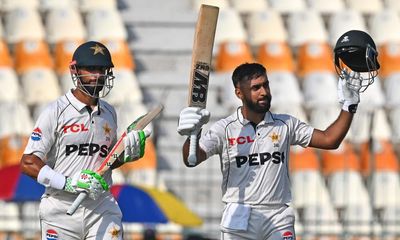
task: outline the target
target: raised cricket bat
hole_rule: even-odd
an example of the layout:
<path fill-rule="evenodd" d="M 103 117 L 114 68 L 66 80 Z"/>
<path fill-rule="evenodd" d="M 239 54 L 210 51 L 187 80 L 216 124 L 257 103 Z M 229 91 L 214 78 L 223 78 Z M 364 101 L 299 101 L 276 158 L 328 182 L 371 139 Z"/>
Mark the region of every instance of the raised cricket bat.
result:
<path fill-rule="evenodd" d="M 201 4 L 195 31 L 192 55 L 192 61 L 190 77 L 188 100 L 188 106 L 195 107 L 205 108 L 206 106 L 208 88 L 210 71 L 211 71 L 211 64 L 214 41 L 219 10 L 219 7 Z M 197 131 L 191 133 L 188 161 L 191 166 L 195 165 L 197 161 L 196 153 L 197 143 Z"/>
<path fill-rule="evenodd" d="M 160 104 L 156 107 L 146 114 L 139 117 L 127 127 L 127 130 L 123 133 L 107 156 L 104 160 L 101 165 L 96 171 L 99 175 L 103 175 L 113 164 L 119 157 L 123 153 L 125 148 L 124 144 L 124 138 L 126 137 L 127 133 L 133 130 L 141 130 L 145 128 L 152 120 L 158 116 L 163 109 L 163 105 Z M 70 207 L 67 212 L 68 215 L 72 215 L 87 196 L 87 192 L 81 192 Z"/>

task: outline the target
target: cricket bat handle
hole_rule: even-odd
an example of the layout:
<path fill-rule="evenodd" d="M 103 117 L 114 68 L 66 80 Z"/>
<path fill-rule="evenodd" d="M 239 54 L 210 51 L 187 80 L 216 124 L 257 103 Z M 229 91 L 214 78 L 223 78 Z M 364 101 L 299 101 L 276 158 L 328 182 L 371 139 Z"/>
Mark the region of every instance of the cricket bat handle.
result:
<path fill-rule="evenodd" d="M 189 166 L 195 166 L 197 161 L 197 155 L 196 157 L 197 147 L 197 137 L 198 133 L 199 132 L 195 131 L 191 133 L 190 140 L 189 151 L 188 160 Z"/>
<path fill-rule="evenodd" d="M 86 192 L 81 192 L 70 207 L 69 208 L 67 212 L 67 215 L 71 215 L 70 216 L 74 214 L 77 209 L 86 197 L 87 197 L 88 193 Z"/>

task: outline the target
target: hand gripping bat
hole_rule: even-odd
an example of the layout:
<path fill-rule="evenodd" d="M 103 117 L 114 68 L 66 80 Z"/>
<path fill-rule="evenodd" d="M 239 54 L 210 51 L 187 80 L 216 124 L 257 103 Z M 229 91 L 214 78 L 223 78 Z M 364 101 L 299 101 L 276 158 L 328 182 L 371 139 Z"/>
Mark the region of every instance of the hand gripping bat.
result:
<path fill-rule="evenodd" d="M 141 130 L 145 128 L 152 120 L 158 116 L 163 109 L 163 105 L 159 105 L 146 114 L 139 117 L 127 127 L 127 129 L 118 140 L 112 149 L 104 160 L 100 166 L 96 171 L 99 175 L 103 175 L 113 164 L 119 157 L 123 152 L 125 148 L 124 144 L 124 138 L 126 137 L 127 133 L 133 130 Z M 86 192 L 81 192 L 67 211 L 67 215 L 73 215 L 76 210 L 85 198 L 87 197 L 88 193 Z"/>

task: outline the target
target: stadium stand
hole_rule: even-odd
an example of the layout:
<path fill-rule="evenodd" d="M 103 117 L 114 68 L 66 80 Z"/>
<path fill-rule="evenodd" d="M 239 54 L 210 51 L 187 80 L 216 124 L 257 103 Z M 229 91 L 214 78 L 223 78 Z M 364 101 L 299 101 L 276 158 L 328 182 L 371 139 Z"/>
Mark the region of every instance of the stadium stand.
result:
<path fill-rule="evenodd" d="M 384 82 L 388 82 L 388 79 L 400 72 L 400 46 L 399 42 L 389 42 L 382 44 L 379 48 L 379 55 L 378 57 L 381 64 L 380 76 L 384 79 L 385 79 Z M 387 94 L 390 94 L 390 92 L 386 92 L 388 98 L 390 99 L 392 96 Z M 391 83 L 384 83 L 385 87 L 389 88 L 385 86 Z M 393 85 L 389 85 L 389 87 L 396 87 Z"/>
<path fill-rule="evenodd" d="M 347 0 L 347 3 L 350 8 L 355 10 L 365 15 L 370 14 L 376 13 L 382 11 L 383 7 L 382 1 L 380 0 Z"/>
<path fill-rule="evenodd" d="M 254 57 L 253 56 L 249 45 L 245 42 L 238 42 L 231 41 L 227 42 L 219 43 L 218 51 L 215 58 L 215 70 L 218 72 L 229 72 L 233 71 L 235 67 L 241 63 L 246 62 L 253 62 Z"/>
<path fill-rule="evenodd" d="M 218 5 L 220 9 L 214 48 L 207 107 L 211 114 L 210 124 L 232 112 L 239 104 L 230 79 L 233 68 L 244 61 L 258 61 L 267 67 L 273 97 L 271 111 L 292 114 L 318 128 L 324 129 L 336 118 L 340 107 L 337 102 L 337 79 L 332 59 L 332 49 L 338 37 L 349 29 L 367 30 L 378 44 L 381 67 L 379 77 L 362 95 L 360 104 L 349 132 L 339 149 L 331 151 L 319 151 L 309 148 L 292 147 L 290 154 L 290 172 L 293 196 L 292 205 L 295 209 L 297 238 L 307 240 L 335 239 L 358 240 L 400 240 L 400 182 L 399 167 L 400 145 L 400 99 L 399 95 L 400 65 L 400 0 L 193 0 L 187 1 L 175 0 L 1 0 L 0 8 L 0 113 L 0 168 L 17 163 L 38 115 L 47 103 L 73 87 L 68 67 L 74 50 L 84 40 L 100 40 L 113 52 L 115 85 L 107 100 L 117 108 L 119 135 L 130 122 L 161 101 L 165 106 L 163 114 L 148 127 L 154 131 L 147 143 L 145 159 L 115 171 L 114 183 L 136 183 L 163 188 L 174 193 L 205 221 L 201 227 L 185 229 L 174 224 L 158 225 L 151 229 L 145 224 L 125 224 L 126 239 L 145 239 L 144 236 L 156 235 L 157 239 L 183 239 L 196 235 L 209 239 L 220 239 L 219 226 L 222 209 L 220 161 L 216 156 L 196 168 L 187 169 L 182 163 L 180 148 L 185 139 L 176 133 L 176 123 L 180 111 L 186 104 L 195 21 L 200 4 Z M 0 239 L 39 239 L 37 202 L 23 206 L 13 203 L 0 201 Z"/>
<path fill-rule="evenodd" d="M 77 39 L 73 40 L 65 40 L 59 41 L 54 45 L 53 52 L 53 56 L 55 64 L 55 70 L 59 76 L 63 76 L 62 75 L 67 73 L 69 76 L 69 65 L 71 61 L 74 50 L 83 42 L 83 39 Z"/>
<path fill-rule="evenodd" d="M 15 134 L 28 135 L 32 132 L 33 124 L 33 120 L 30 113 L 29 109 L 26 103 L 22 101 L 13 101 L 9 102 L 0 102 L 0 109 L 3 114 L 0 115 L 0 136 L 4 136 L 11 135 Z"/>
<path fill-rule="evenodd" d="M 257 61 L 265 66 L 269 66 L 268 69 L 269 72 L 279 71 L 283 71 L 294 72 L 295 70 L 295 62 L 292 51 L 287 42 L 283 41 L 279 42 L 280 41 L 269 42 L 262 43 L 258 48 L 257 55 Z"/>
<path fill-rule="evenodd" d="M 21 94 L 21 88 L 18 79 L 17 75 L 12 67 L 0 67 L 0 85 L 3 86 L 8 86 L 5 88 L 0 88 L 0 102 L 8 102 L 17 101 L 22 97 Z"/>
<path fill-rule="evenodd" d="M 301 106 L 303 103 L 303 97 L 298 80 L 296 76 L 293 72 L 285 71 L 276 71 L 269 73 L 269 77 L 271 92 L 274 92 L 274 107 L 283 107 L 286 105 L 297 106 Z"/>
<path fill-rule="evenodd" d="M 244 23 L 241 19 L 240 14 L 232 8 L 224 8 L 220 10 L 218 18 L 218 22 L 215 37 L 214 44 L 216 49 L 213 50 L 218 51 L 220 43 L 229 42 L 247 42 L 247 33 L 245 28 Z"/>
<path fill-rule="evenodd" d="M 400 216 L 400 208 L 398 203 L 400 201 L 397 201 L 397 203 L 394 205 L 386 207 L 383 211 L 382 218 L 382 231 L 386 237 L 387 235 L 389 239 L 390 238 L 394 239 L 399 236 L 400 232 L 400 229 L 398 228 L 398 224 Z"/>
<path fill-rule="evenodd" d="M 21 0 L 3 0 L 2 3 L 2 10 L 7 12 L 8 11 L 9 11 L 20 8 L 26 8 L 38 10 L 40 3 L 38 0 L 25 0 L 27 1 Z"/>
<path fill-rule="evenodd" d="M 400 25 L 400 19 L 395 10 L 389 9 L 385 9 L 374 13 L 369 19 L 369 27 L 371 35 L 374 39 L 375 43 L 380 46 L 387 43 L 392 42 L 396 42 L 400 41 L 400 31 L 395 27 Z M 387 29 L 392 29 L 391 31 L 387 31 Z"/>
<path fill-rule="evenodd" d="M 340 223 L 337 215 L 332 205 L 328 201 L 327 203 L 317 204 L 311 204 L 306 206 L 304 210 L 303 224 L 304 226 L 302 237 L 306 238 L 312 238 L 315 236 L 323 236 L 329 239 L 337 239 L 340 235 L 343 230 L 343 226 Z"/>
<path fill-rule="evenodd" d="M 307 6 L 305 0 L 269 0 L 270 6 L 271 8 L 276 10 L 277 11 L 281 14 L 286 15 L 293 12 L 297 12 L 305 10 Z"/>
<path fill-rule="evenodd" d="M 3 67 L 13 67 L 13 60 L 10 54 L 10 51 L 7 43 L 2 39 L 0 42 L 0 66 Z"/>
<path fill-rule="evenodd" d="M 345 6 L 345 1 L 343 0 L 308 0 L 309 7 L 314 10 L 316 11 L 323 16 L 329 16 L 336 12 L 344 10 Z"/>
<path fill-rule="evenodd" d="M 352 29 L 366 31 L 367 29 L 366 24 L 361 12 L 350 8 L 348 8 L 342 11 L 338 11 L 332 14 L 328 21 L 328 30 L 330 43 L 333 47 L 335 45 L 337 40 L 343 33 Z"/>
<path fill-rule="evenodd" d="M 326 30 L 324 24 L 322 17 L 316 12 L 312 10 L 306 10 L 308 11 L 294 12 L 289 14 L 287 21 L 288 27 L 287 26 L 288 32 L 288 41 L 292 47 L 298 47 L 306 43 L 311 42 L 326 42 L 328 39 L 328 35 Z M 314 29 L 310 32 L 309 29 Z"/>
<path fill-rule="evenodd" d="M 308 41 L 298 47 L 297 58 L 297 75 L 300 77 L 305 77 L 309 74 L 320 72 L 325 72 L 335 74 L 335 69 L 332 63 L 333 55 L 333 51 L 328 42 L 324 41 L 318 42 L 312 42 Z"/>
<path fill-rule="evenodd" d="M 383 0 L 384 5 L 386 9 L 392 9 L 396 11 L 399 11 L 400 9 L 400 3 L 398 1 L 394 0 Z"/>
<path fill-rule="evenodd" d="M 117 1 L 113 0 L 84 0 L 86 1 L 81 1 L 80 8 L 80 10 L 84 13 L 88 12 L 94 9 L 117 9 Z"/>
<path fill-rule="evenodd" d="M 5 13 L 5 36 L 8 43 L 13 44 L 26 40 L 45 40 L 45 30 L 41 18 L 40 13 L 35 9 L 30 8 L 26 7 L 17 8 L 11 9 Z M 29 25 L 29 28 L 25 27 Z"/>
<path fill-rule="evenodd" d="M 251 46 L 257 46 L 268 43 L 272 42 L 283 43 L 287 41 L 287 32 L 284 25 L 284 22 L 280 14 L 272 9 L 265 9 L 267 10 L 255 11 L 249 13 L 245 21 L 247 28 L 248 41 Z M 266 28 L 269 31 L 265 31 Z"/>
<path fill-rule="evenodd" d="M 358 156 L 350 143 L 344 141 L 337 150 L 327 151 L 328 150 L 321 151 L 321 169 L 323 174 L 329 178 L 329 175 L 333 175 L 341 171 L 352 171 L 359 172 L 361 167 L 360 166 L 360 160 Z"/>
<path fill-rule="evenodd" d="M 10 238 L 19 239 L 23 239 L 20 233 L 22 230 L 22 224 L 20 220 L 19 219 L 19 211 L 17 203 L 12 203 L 1 201 L 0 200 L 0 205 L 2 210 L 0 214 L 0 238 L 5 239 Z"/>
<path fill-rule="evenodd" d="M 135 70 L 135 66 L 134 57 L 129 48 L 129 47 L 128 43 L 124 40 L 119 40 L 111 39 L 103 41 L 103 43 L 107 46 L 113 57 L 113 63 L 115 67 L 115 69 L 124 69 Z"/>
<path fill-rule="evenodd" d="M 25 72 L 21 77 L 22 93 L 23 91 L 24 100 L 29 106 L 33 106 L 36 104 L 41 104 L 48 103 L 53 100 L 57 99 L 61 94 L 58 82 L 57 76 L 52 69 L 44 68 L 36 68 Z M 46 88 L 42 87 L 46 85 Z"/>
<path fill-rule="evenodd" d="M 82 17 L 78 9 L 65 7 L 67 8 L 57 8 L 51 9 L 47 12 L 45 21 L 46 23 L 46 34 L 47 40 L 50 44 L 54 44 L 63 41 L 77 40 L 81 40 L 86 38 L 86 29 L 84 25 Z"/>
<path fill-rule="evenodd" d="M 229 0 L 194 0 L 190 1 L 194 4 L 192 4 L 192 9 L 197 12 L 201 5 L 202 4 L 210 5 L 220 7 L 218 8 L 222 9 L 230 7 L 230 3 Z"/>
<path fill-rule="evenodd" d="M 337 86 L 337 81 L 336 77 L 333 73 L 329 72 L 314 71 L 306 75 L 301 81 L 302 93 L 304 97 L 304 107 L 308 108 L 311 111 L 316 110 L 321 107 L 328 106 L 327 108 L 321 109 L 326 111 L 330 109 L 329 106 L 337 106 L 337 92 L 334 90 Z M 337 108 L 335 108 L 335 114 L 335 118 L 337 113 Z M 334 120 L 333 118 L 329 120 Z M 324 125 L 320 127 L 325 127 Z"/>
<path fill-rule="evenodd" d="M 0 168 L 17 164 L 19 164 L 19 162 L 29 138 L 27 135 L 15 134 L 10 134 L 0 137 L 0 157 L 2 160 L 0 163 Z"/>
<path fill-rule="evenodd" d="M 268 2 L 263 0 L 255 0 L 247 2 L 239 0 L 231 0 L 230 2 L 233 9 L 242 15 L 251 13 L 252 12 L 257 12 L 262 11 L 268 9 Z"/>
<path fill-rule="evenodd" d="M 50 0 L 40 0 L 39 10 L 42 12 L 45 12 L 53 9 L 66 8 L 70 8 L 79 9 L 79 0 L 60 0 L 56 1 Z"/>
<path fill-rule="evenodd" d="M 128 34 L 121 17 L 116 9 L 112 8 L 89 8 L 85 16 L 86 26 L 87 31 L 88 39 L 101 41 L 113 39 L 120 40 L 127 40 Z M 104 31 L 105 28 L 108 31 Z"/>
<path fill-rule="evenodd" d="M 15 44 L 14 53 L 15 64 L 15 68 L 18 74 L 23 74 L 30 70 L 41 68 L 52 69 L 54 65 L 53 59 L 50 53 L 50 49 L 48 43 L 43 40 L 24 40 L 19 42 Z"/>
<path fill-rule="evenodd" d="M 108 94 L 105 99 L 115 106 L 119 106 L 125 103 L 125 102 L 129 102 L 133 104 L 137 104 L 142 105 L 143 95 L 140 89 L 140 86 L 134 73 L 131 69 L 117 69 L 117 67 L 114 71 L 114 75 L 117 77 L 114 83 L 113 91 Z"/>

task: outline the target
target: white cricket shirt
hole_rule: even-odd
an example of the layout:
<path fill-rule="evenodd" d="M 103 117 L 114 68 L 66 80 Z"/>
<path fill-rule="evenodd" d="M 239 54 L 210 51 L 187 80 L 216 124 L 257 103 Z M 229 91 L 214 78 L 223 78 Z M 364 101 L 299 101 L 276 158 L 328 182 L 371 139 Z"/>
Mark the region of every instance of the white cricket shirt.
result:
<path fill-rule="evenodd" d="M 99 99 L 99 105 L 92 110 L 85 104 L 81 102 L 70 91 L 47 106 L 38 118 L 26 148 L 23 154 L 33 154 L 39 157 L 48 165 L 56 171 L 66 176 L 73 176 L 73 174 L 84 169 L 89 169 L 95 171 L 101 164 L 116 141 L 117 122 L 116 113 L 113 107 L 104 101 Z M 108 184 L 112 184 L 111 174 L 110 170 L 103 175 Z"/>
<path fill-rule="evenodd" d="M 244 118 L 241 112 L 241 107 L 236 112 L 224 119 L 217 121 L 199 140 L 200 147 L 207 153 L 207 157 L 217 154 L 220 155 L 223 178 L 222 184 L 223 202 L 234 202 L 254 205 L 285 204 L 291 202 L 291 196 L 288 164 L 289 158 L 290 145 L 299 145 L 307 147 L 311 139 L 314 128 L 303 122 L 287 114 L 275 114 L 267 112 L 264 119 L 256 126 Z"/>

